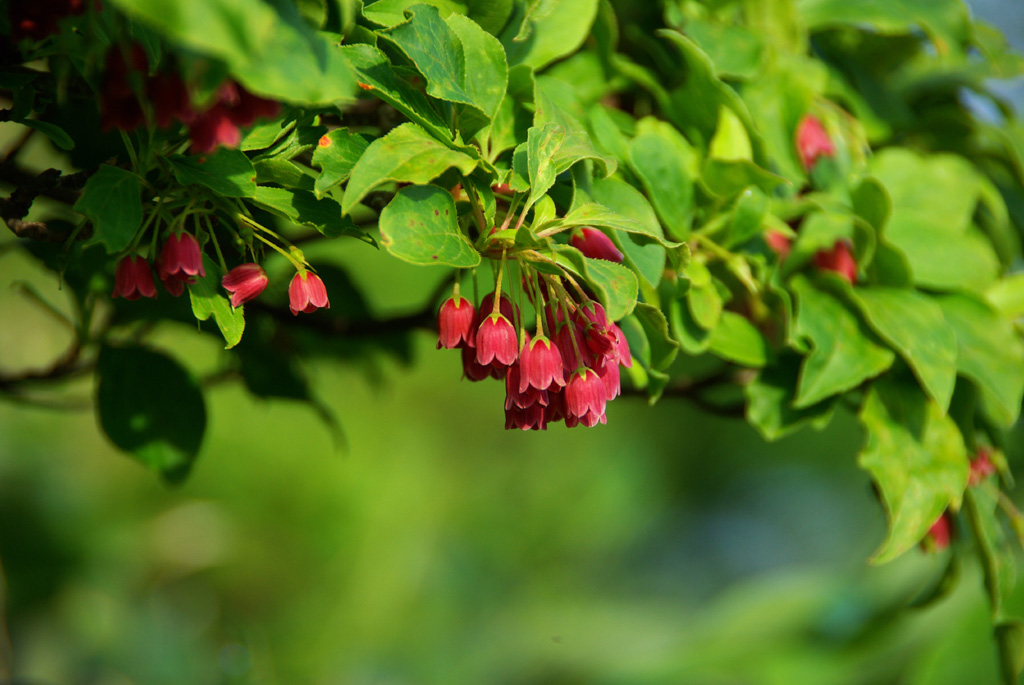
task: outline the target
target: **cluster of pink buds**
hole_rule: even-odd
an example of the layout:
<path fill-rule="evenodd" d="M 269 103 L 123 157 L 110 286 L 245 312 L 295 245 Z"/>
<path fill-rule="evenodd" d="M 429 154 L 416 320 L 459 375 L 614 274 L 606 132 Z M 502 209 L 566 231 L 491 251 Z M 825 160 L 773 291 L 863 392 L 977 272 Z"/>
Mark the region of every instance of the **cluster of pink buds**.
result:
<path fill-rule="evenodd" d="M 550 287 L 546 302 L 539 277 L 536 288 L 523 287 L 537 310 L 536 327 L 532 333 L 523 328 L 519 310 L 507 296 L 500 294 L 500 273 L 496 293 L 485 295 L 478 308 L 457 291 L 441 306 L 438 318 L 438 348 L 461 349 L 464 376 L 473 381 L 494 378 L 505 382 L 505 429 L 546 430 L 548 424 L 564 420 L 568 427 L 606 423 L 606 404 L 620 394 L 620 365 L 632 366 L 632 358 L 623 333 L 615 323 L 609 321 L 602 306 L 581 294 L 579 301 Z"/>
<path fill-rule="evenodd" d="M 195 282 L 196 276 L 205 276 L 200 245 L 194 236 L 185 232 L 171 234 L 164 244 L 159 257 L 154 262 L 156 271 L 167 292 L 173 296 L 179 296 L 184 293 L 184 285 Z M 120 260 L 117 266 L 115 278 L 115 286 L 111 294 L 112 298 L 122 297 L 129 300 L 134 300 L 140 297 L 156 298 L 157 294 L 151 266 L 146 260 L 134 254 L 130 254 Z"/>
<path fill-rule="evenodd" d="M 921 547 L 926 551 L 940 551 L 947 548 L 954 536 L 955 528 L 953 514 L 946 509 L 929 529 L 921 543 Z M 968 483 L 968 487 L 977 487 L 997 471 L 996 467 L 992 460 L 992 452 L 990 448 L 983 446 L 978 448 L 974 456 L 970 461 Z"/>
<path fill-rule="evenodd" d="M 177 71 L 165 69 L 149 77 L 149 62 L 141 45 L 133 44 L 129 50 L 130 64 L 126 62 L 123 50 L 116 46 L 107 53 L 100 100 L 101 118 L 104 130 L 115 127 L 128 132 L 145 123 L 145 115 L 132 79 L 137 79 L 147 100 L 152 104 L 156 126 L 162 129 L 177 121 L 188 126 L 192 152 L 209 153 L 221 145 L 227 147 L 237 147 L 241 141 L 241 129 L 250 126 L 258 119 L 275 117 L 280 110 L 280 103 L 251 94 L 233 80 L 223 83 L 218 90 L 214 101 L 206 109 L 198 110 L 193 106 L 187 86 Z"/>

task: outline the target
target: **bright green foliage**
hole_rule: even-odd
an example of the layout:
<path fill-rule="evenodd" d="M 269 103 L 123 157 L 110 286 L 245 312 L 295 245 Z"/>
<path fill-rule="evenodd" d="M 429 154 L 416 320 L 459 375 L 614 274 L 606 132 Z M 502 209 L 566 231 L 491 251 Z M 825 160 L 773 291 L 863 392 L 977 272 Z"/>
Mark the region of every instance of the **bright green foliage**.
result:
<path fill-rule="evenodd" d="M 1003 609 L 1009 577 L 1000 491 L 1012 474 L 968 486 L 969 461 L 1003 443 L 1019 417 L 1024 385 L 1024 280 L 1015 272 L 1024 259 L 1024 131 L 990 81 L 1024 75 L 1024 62 L 957 0 L 818 0 L 630 3 L 593 0 L 379 0 L 372 2 L 201 0 L 115 0 L 74 20 L 84 42 L 22 43 L 26 65 L 53 56 L 53 72 L 93 99 L 103 100 L 108 44 L 128 55 L 134 41 L 146 55 L 149 69 L 126 82 L 146 122 L 93 148 L 71 122 L 73 113 L 41 75 L 8 74 L 13 121 L 47 133 L 89 177 L 71 202 L 90 241 L 56 255 L 37 250 L 47 267 L 65 274 L 80 305 L 111 289 L 115 261 L 131 251 L 154 261 L 168 232 L 193 231 L 203 245 L 206 275 L 187 284 L 194 317 L 236 349 L 239 374 L 256 394 L 312 400 L 296 361 L 306 355 L 362 359 L 379 347 L 407 359 L 409 341 L 376 321 L 359 290 L 345 274 L 307 262 L 307 241 L 353 236 L 329 249 L 362 251 L 377 243 L 406 263 L 443 267 L 451 281 L 484 280 L 499 272 L 512 299 L 576 308 L 596 299 L 623 331 L 635 362 L 623 383 L 653 402 L 667 393 L 690 396 L 709 408 L 744 417 L 769 441 L 808 425 L 824 429 L 840 405 L 852 408 L 867 436 L 858 461 L 877 485 L 890 529 L 874 560 L 886 562 L 918 545 L 944 511 L 967 520 L 986 574 L 1007 682 L 1015 676 L 1020 626 Z M 81 347 L 98 351 L 100 423 L 116 444 L 170 477 L 183 475 L 198 451 L 204 419 L 200 389 L 175 362 L 144 347 L 116 347 L 144 321 L 192 319 L 162 300 L 113 306 L 108 329 L 91 338 L 89 321 L 78 322 Z M 188 75 L 192 105 L 208 115 L 221 102 L 224 78 L 285 106 L 255 122 L 247 119 L 219 151 L 195 154 L 197 123 L 184 119 L 159 129 L 149 78 L 170 72 Z M 288 271 L 249 312 L 231 308 L 218 282 L 233 264 L 273 260 Z M 285 308 L 285 280 L 308 267 L 322 276 L 333 305 L 292 317 Z M 151 373 L 193 414 L 179 437 L 150 420 L 169 409 L 138 383 Z M 577 249 L 585 227 L 597 228 L 623 256 L 620 264 Z M 1004 113 L 1006 120 L 981 116 L 966 94 Z M 514 317 L 520 331 L 535 325 L 525 313 Z M 346 336 L 363 324 L 378 337 Z M 129 409 L 125 395 L 148 397 Z"/>

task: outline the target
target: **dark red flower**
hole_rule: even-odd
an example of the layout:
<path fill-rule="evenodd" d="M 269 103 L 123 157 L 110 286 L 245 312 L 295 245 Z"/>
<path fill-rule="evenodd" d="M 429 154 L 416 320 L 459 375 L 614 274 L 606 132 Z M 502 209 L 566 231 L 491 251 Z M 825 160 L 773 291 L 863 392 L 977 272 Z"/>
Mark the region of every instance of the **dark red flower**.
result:
<path fill-rule="evenodd" d="M 195 117 L 189 124 L 189 136 L 191 140 L 191 149 L 193 153 L 202 154 L 211 152 L 221 145 L 231 148 L 237 147 L 241 141 L 241 131 L 233 120 L 227 107 L 219 103 Z"/>
<path fill-rule="evenodd" d="M 331 308 L 325 286 L 322 281 L 316 274 L 303 270 L 294 276 L 289 286 L 289 299 L 291 312 L 296 316 L 299 312 L 310 313 L 319 308 Z"/>
<path fill-rule="evenodd" d="M 836 152 L 834 144 L 818 118 L 811 114 L 806 114 L 800 121 L 797 127 L 795 137 L 797 150 L 804 168 L 809 172 L 820 157 L 834 157 Z"/>
<path fill-rule="evenodd" d="M 547 412 L 545 407 L 539 404 L 534 404 L 527 407 L 520 407 L 514 404 L 510 407 L 506 407 L 505 412 L 505 430 L 517 429 L 528 430 L 547 430 Z"/>
<path fill-rule="evenodd" d="M 195 237 L 188 233 L 182 232 L 180 233 L 172 233 L 163 246 L 159 261 L 159 271 L 162 281 L 166 278 L 174 278 L 181 281 L 194 282 L 194 276 L 205 276 L 205 270 L 203 266 L 201 249 Z"/>
<path fill-rule="evenodd" d="M 570 239 L 570 243 L 579 250 L 587 257 L 619 263 L 623 262 L 623 255 L 608 236 L 600 230 L 590 227 L 582 227 L 578 233 L 574 233 Z"/>
<path fill-rule="evenodd" d="M 484 318 L 477 331 L 476 338 L 476 360 L 481 365 L 486 366 L 496 362 L 504 367 L 510 365 L 515 361 L 518 351 L 518 340 L 514 327 L 503 314 L 491 314 Z"/>
<path fill-rule="evenodd" d="M 522 389 L 521 382 L 521 359 L 506 368 L 505 382 L 506 392 L 505 409 L 507 410 L 514 405 L 523 408 L 537 404 L 547 407 L 549 394 L 547 390 L 541 390 L 531 386 Z"/>
<path fill-rule="evenodd" d="M 507 295 L 502 294 L 499 303 L 499 313 L 506 317 L 510 322 L 516 320 L 516 307 Z M 483 297 L 478 310 L 482 316 L 492 313 L 494 301 L 494 293 L 492 292 L 487 294 Z"/>
<path fill-rule="evenodd" d="M 472 303 L 467 299 L 460 296 L 453 296 L 444 302 L 438 314 L 438 336 L 437 349 L 445 348 L 450 349 L 463 346 L 474 347 L 476 330 L 476 311 Z"/>
<path fill-rule="evenodd" d="M 190 96 L 185 83 L 179 73 L 172 71 L 163 71 L 150 78 L 146 84 L 146 95 L 153 107 L 155 120 L 157 127 L 162 128 L 169 126 L 173 121 L 177 120 L 187 124 L 195 119 L 196 113 L 192 106 Z"/>
<path fill-rule="evenodd" d="M 820 250 L 815 254 L 814 261 L 815 265 L 822 270 L 835 272 L 852 284 L 856 282 L 857 276 L 857 265 L 849 246 L 844 240 L 835 243 L 831 250 Z"/>
<path fill-rule="evenodd" d="M 257 297 L 267 287 L 269 280 L 265 270 L 260 265 L 253 263 L 245 263 L 230 270 L 222 279 L 222 287 L 231 293 L 231 301 L 232 307 L 237 307 Z"/>
<path fill-rule="evenodd" d="M 132 81 L 133 78 L 142 78 L 148 71 L 149 66 L 145 51 L 139 44 L 135 43 L 130 48 L 131 66 L 125 61 L 124 52 L 120 46 L 115 45 L 106 53 L 105 68 L 100 94 L 101 128 L 106 131 L 113 127 L 128 131 L 133 130 L 144 123 L 145 117 Z"/>
<path fill-rule="evenodd" d="M 565 389 L 565 398 L 566 420 L 567 425 L 577 422 L 589 427 L 606 422 L 605 412 L 607 399 L 607 390 L 600 376 L 592 369 L 583 367 L 574 372 Z"/>
<path fill-rule="evenodd" d="M 125 257 L 118 263 L 115 276 L 115 284 L 111 296 L 113 298 L 122 297 L 129 300 L 133 300 L 143 297 L 155 298 L 157 294 L 155 287 L 151 268 L 148 262 L 140 257 L 133 255 Z"/>
<path fill-rule="evenodd" d="M 611 401 L 621 393 L 621 373 L 619 365 L 616 361 L 611 361 L 603 366 L 598 372 L 606 391 L 606 400 Z"/>
<path fill-rule="evenodd" d="M 476 349 L 466 346 L 461 348 L 461 355 L 464 377 L 474 382 L 483 380 L 491 376 L 491 371 L 490 366 L 480 365 L 476 359 Z"/>
<path fill-rule="evenodd" d="M 612 322 L 609 326 L 609 330 L 615 341 L 616 358 L 618 362 L 627 368 L 631 368 L 633 363 L 630 349 L 625 335 L 619 327 Z"/>

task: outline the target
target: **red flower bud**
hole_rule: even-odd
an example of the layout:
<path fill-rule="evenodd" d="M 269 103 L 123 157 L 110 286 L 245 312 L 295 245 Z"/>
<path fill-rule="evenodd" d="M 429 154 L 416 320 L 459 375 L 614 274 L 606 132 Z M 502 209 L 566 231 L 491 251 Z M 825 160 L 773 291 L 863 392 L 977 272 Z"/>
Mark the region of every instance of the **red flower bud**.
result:
<path fill-rule="evenodd" d="M 291 313 L 296 316 L 299 312 L 310 313 L 319 308 L 331 308 L 326 289 L 322 281 L 316 274 L 303 270 L 294 276 L 289 286 L 289 300 Z"/>
<path fill-rule="evenodd" d="M 789 237 L 777 230 L 770 229 L 764 234 L 764 239 L 769 248 L 779 256 L 780 261 L 785 259 L 789 254 L 792 248 L 791 241 Z"/>
<path fill-rule="evenodd" d="M 267 287 L 269 280 L 265 271 L 260 265 L 253 263 L 247 263 L 235 267 L 222 278 L 222 287 L 232 293 L 231 298 L 232 307 L 237 307 L 257 297 Z"/>
<path fill-rule="evenodd" d="M 979 449 L 975 458 L 970 462 L 969 485 L 973 486 L 977 485 L 990 476 L 995 473 L 996 469 L 990 458 L 990 451 L 986 448 Z"/>
<path fill-rule="evenodd" d="M 587 257 L 619 263 L 623 262 L 623 255 L 617 248 L 611 239 L 604 233 L 597 229 L 589 227 L 583 227 L 578 234 L 574 233 L 570 239 L 570 243 L 579 250 Z"/>
<path fill-rule="evenodd" d="M 115 278 L 115 285 L 111 295 L 112 298 L 121 297 L 130 300 L 134 300 L 143 297 L 155 298 L 157 295 L 150 266 L 148 262 L 140 257 L 132 255 L 124 258 L 118 263 Z"/>
<path fill-rule="evenodd" d="M 437 345 L 437 349 L 445 348 L 450 349 L 463 346 L 474 347 L 476 330 L 476 311 L 472 303 L 467 299 L 460 296 L 453 296 L 444 302 L 439 312 L 438 319 L 438 327 L 439 333 Z"/>
<path fill-rule="evenodd" d="M 835 244 L 831 250 L 820 250 L 815 254 L 814 261 L 816 266 L 823 270 L 835 272 L 852 284 L 856 282 L 857 276 L 857 267 L 855 259 L 848 244 L 842 240 Z"/>
<path fill-rule="evenodd" d="M 812 169 L 818 158 L 823 156 L 830 158 L 835 156 L 835 146 L 818 118 L 811 114 L 806 114 L 800 121 L 797 128 L 795 137 L 797 150 L 804 168 L 808 171 Z"/>
<path fill-rule="evenodd" d="M 952 536 L 952 523 L 948 512 L 944 512 L 932 525 L 927 532 L 925 545 L 930 546 L 937 551 L 945 549 L 949 546 Z"/>

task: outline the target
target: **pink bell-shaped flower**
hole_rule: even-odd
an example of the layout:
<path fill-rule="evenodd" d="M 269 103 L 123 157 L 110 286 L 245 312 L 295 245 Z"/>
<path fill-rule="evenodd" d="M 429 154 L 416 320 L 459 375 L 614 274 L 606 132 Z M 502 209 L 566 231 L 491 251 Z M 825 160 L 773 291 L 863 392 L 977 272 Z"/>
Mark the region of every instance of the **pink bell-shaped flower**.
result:
<path fill-rule="evenodd" d="M 130 255 L 125 257 L 118 263 L 115 276 L 115 284 L 111 296 L 113 298 L 122 297 L 129 300 L 135 300 L 141 297 L 155 298 L 157 294 L 150 265 L 146 260 L 135 255 Z"/>
<path fill-rule="evenodd" d="M 488 315 L 479 326 L 476 336 L 476 358 L 478 363 L 485 366 L 496 362 L 501 365 L 506 366 L 511 365 L 516 359 L 518 351 L 518 339 L 512 323 L 501 313 Z"/>
<path fill-rule="evenodd" d="M 445 348 L 450 349 L 466 346 L 475 348 L 476 320 L 476 311 L 472 303 L 466 298 L 456 295 L 445 301 L 440 309 L 438 317 L 438 336 L 437 349 Z"/>
<path fill-rule="evenodd" d="M 263 267 L 255 263 L 245 263 L 230 270 L 222 279 L 222 287 L 231 293 L 231 301 L 232 307 L 237 307 L 257 297 L 267 287 L 269 280 Z"/>
<path fill-rule="evenodd" d="M 520 372 L 519 392 L 524 393 L 528 387 L 532 387 L 538 390 L 546 390 L 553 385 L 564 386 L 563 361 L 558 347 L 543 335 L 539 335 L 527 343 L 521 351 L 519 362 Z"/>
<path fill-rule="evenodd" d="M 289 307 L 294 316 L 300 312 L 310 313 L 319 308 L 330 308 L 327 292 L 322 280 L 316 274 L 303 270 L 294 276 L 289 286 Z"/>
<path fill-rule="evenodd" d="M 546 408 L 539 404 L 534 404 L 524 408 L 514 405 L 505 409 L 505 430 L 515 429 L 526 430 L 547 430 Z"/>
<path fill-rule="evenodd" d="M 587 257 L 619 263 L 623 262 L 623 255 L 608 236 L 600 230 L 590 227 L 582 227 L 578 233 L 573 233 L 569 242 Z"/>
<path fill-rule="evenodd" d="M 521 359 L 507 367 L 505 379 L 506 392 L 505 409 L 510 409 L 513 405 L 524 408 L 537 404 L 545 407 L 549 402 L 547 389 L 541 390 L 531 386 L 521 389 Z"/>
<path fill-rule="evenodd" d="M 589 368 L 581 367 L 571 377 L 565 389 L 566 423 L 578 422 L 590 428 L 598 423 L 606 423 L 605 413 L 607 398 L 607 390 L 604 383 L 598 373 Z"/>
<path fill-rule="evenodd" d="M 159 261 L 159 269 L 162 279 L 166 277 L 173 277 L 189 283 L 194 276 L 205 276 L 205 272 L 202 262 L 202 256 L 200 247 L 195 237 L 187 232 L 173 233 L 163 245 Z"/>
<path fill-rule="evenodd" d="M 806 114 L 800 121 L 797 127 L 795 136 L 797 150 L 804 168 L 809 172 L 820 157 L 834 157 L 836 152 L 834 144 L 819 119 L 811 114 Z"/>

